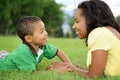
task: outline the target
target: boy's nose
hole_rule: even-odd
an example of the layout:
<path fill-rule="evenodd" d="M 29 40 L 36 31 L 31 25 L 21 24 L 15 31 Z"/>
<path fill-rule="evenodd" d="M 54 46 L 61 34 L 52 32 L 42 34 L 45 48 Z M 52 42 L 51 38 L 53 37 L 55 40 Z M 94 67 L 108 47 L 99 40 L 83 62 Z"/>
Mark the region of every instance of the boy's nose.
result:
<path fill-rule="evenodd" d="M 47 30 L 46 32 L 45 30 L 46 34 L 47 36 L 48 34 Z"/>

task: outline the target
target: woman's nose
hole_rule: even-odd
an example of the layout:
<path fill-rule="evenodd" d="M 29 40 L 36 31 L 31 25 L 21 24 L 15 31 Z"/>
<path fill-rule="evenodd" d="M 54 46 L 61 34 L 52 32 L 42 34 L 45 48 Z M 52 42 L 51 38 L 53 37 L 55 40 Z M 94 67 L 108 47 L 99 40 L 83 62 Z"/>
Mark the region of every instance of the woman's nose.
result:
<path fill-rule="evenodd" d="M 72 28 L 75 29 L 75 25 L 73 25 Z"/>

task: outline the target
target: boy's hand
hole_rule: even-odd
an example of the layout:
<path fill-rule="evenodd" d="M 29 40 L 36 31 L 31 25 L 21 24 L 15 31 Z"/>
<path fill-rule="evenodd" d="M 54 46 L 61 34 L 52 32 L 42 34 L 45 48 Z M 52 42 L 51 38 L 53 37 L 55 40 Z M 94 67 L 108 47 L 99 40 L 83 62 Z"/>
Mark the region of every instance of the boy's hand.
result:
<path fill-rule="evenodd" d="M 47 68 L 47 70 L 51 70 L 55 69 L 60 73 L 64 71 L 71 71 L 71 64 L 63 62 L 52 62 Z"/>
<path fill-rule="evenodd" d="M 55 69 L 56 63 L 58 62 L 52 62 L 51 64 L 47 66 L 46 70 L 50 70 Z"/>

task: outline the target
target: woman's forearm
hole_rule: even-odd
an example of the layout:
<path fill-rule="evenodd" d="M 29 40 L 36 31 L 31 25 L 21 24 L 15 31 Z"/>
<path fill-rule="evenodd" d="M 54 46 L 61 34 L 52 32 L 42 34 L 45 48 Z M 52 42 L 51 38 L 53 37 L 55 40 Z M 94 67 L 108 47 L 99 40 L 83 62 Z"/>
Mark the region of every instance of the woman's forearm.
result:
<path fill-rule="evenodd" d="M 78 74 L 83 76 L 84 77 L 89 77 L 89 71 L 87 70 L 78 68 L 74 66 L 73 69 L 74 72 Z"/>

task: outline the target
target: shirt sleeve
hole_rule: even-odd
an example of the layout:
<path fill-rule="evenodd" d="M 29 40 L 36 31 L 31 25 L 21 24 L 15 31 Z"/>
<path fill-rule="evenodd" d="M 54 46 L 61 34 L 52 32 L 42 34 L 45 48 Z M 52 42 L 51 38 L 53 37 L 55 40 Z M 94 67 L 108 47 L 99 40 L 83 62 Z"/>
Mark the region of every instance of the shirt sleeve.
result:
<path fill-rule="evenodd" d="M 108 33 L 102 29 L 97 29 L 93 31 L 92 30 L 92 34 L 91 32 L 88 38 L 88 46 L 89 50 L 93 51 L 99 49 L 105 50 L 105 51 L 109 49 L 111 45 L 111 43 L 109 41 L 109 37 L 107 35 Z"/>
<path fill-rule="evenodd" d="M 43 50 L 44 56 L 48 58 L 49 59 L 53 58 L 56 54 L 58 49 L 54 46 L 49 44 L 46 44 L 43 48 Z"/>
<path fill-rule="evenodd" d="M 91 32 L 88 38 L 88 49 L 87 62 L 87 66 L 91 65 L 91 64 L 92 55 L 91 57 L 92 53 L 91 55 L 92 51 L 97 50 L 105 50 L 106 51 L 110 49 L 111 43 L 109 41 L 109 37 L 107 35 L 106 31 L 105 31 L 101 28 L 99 28 Z"/>

